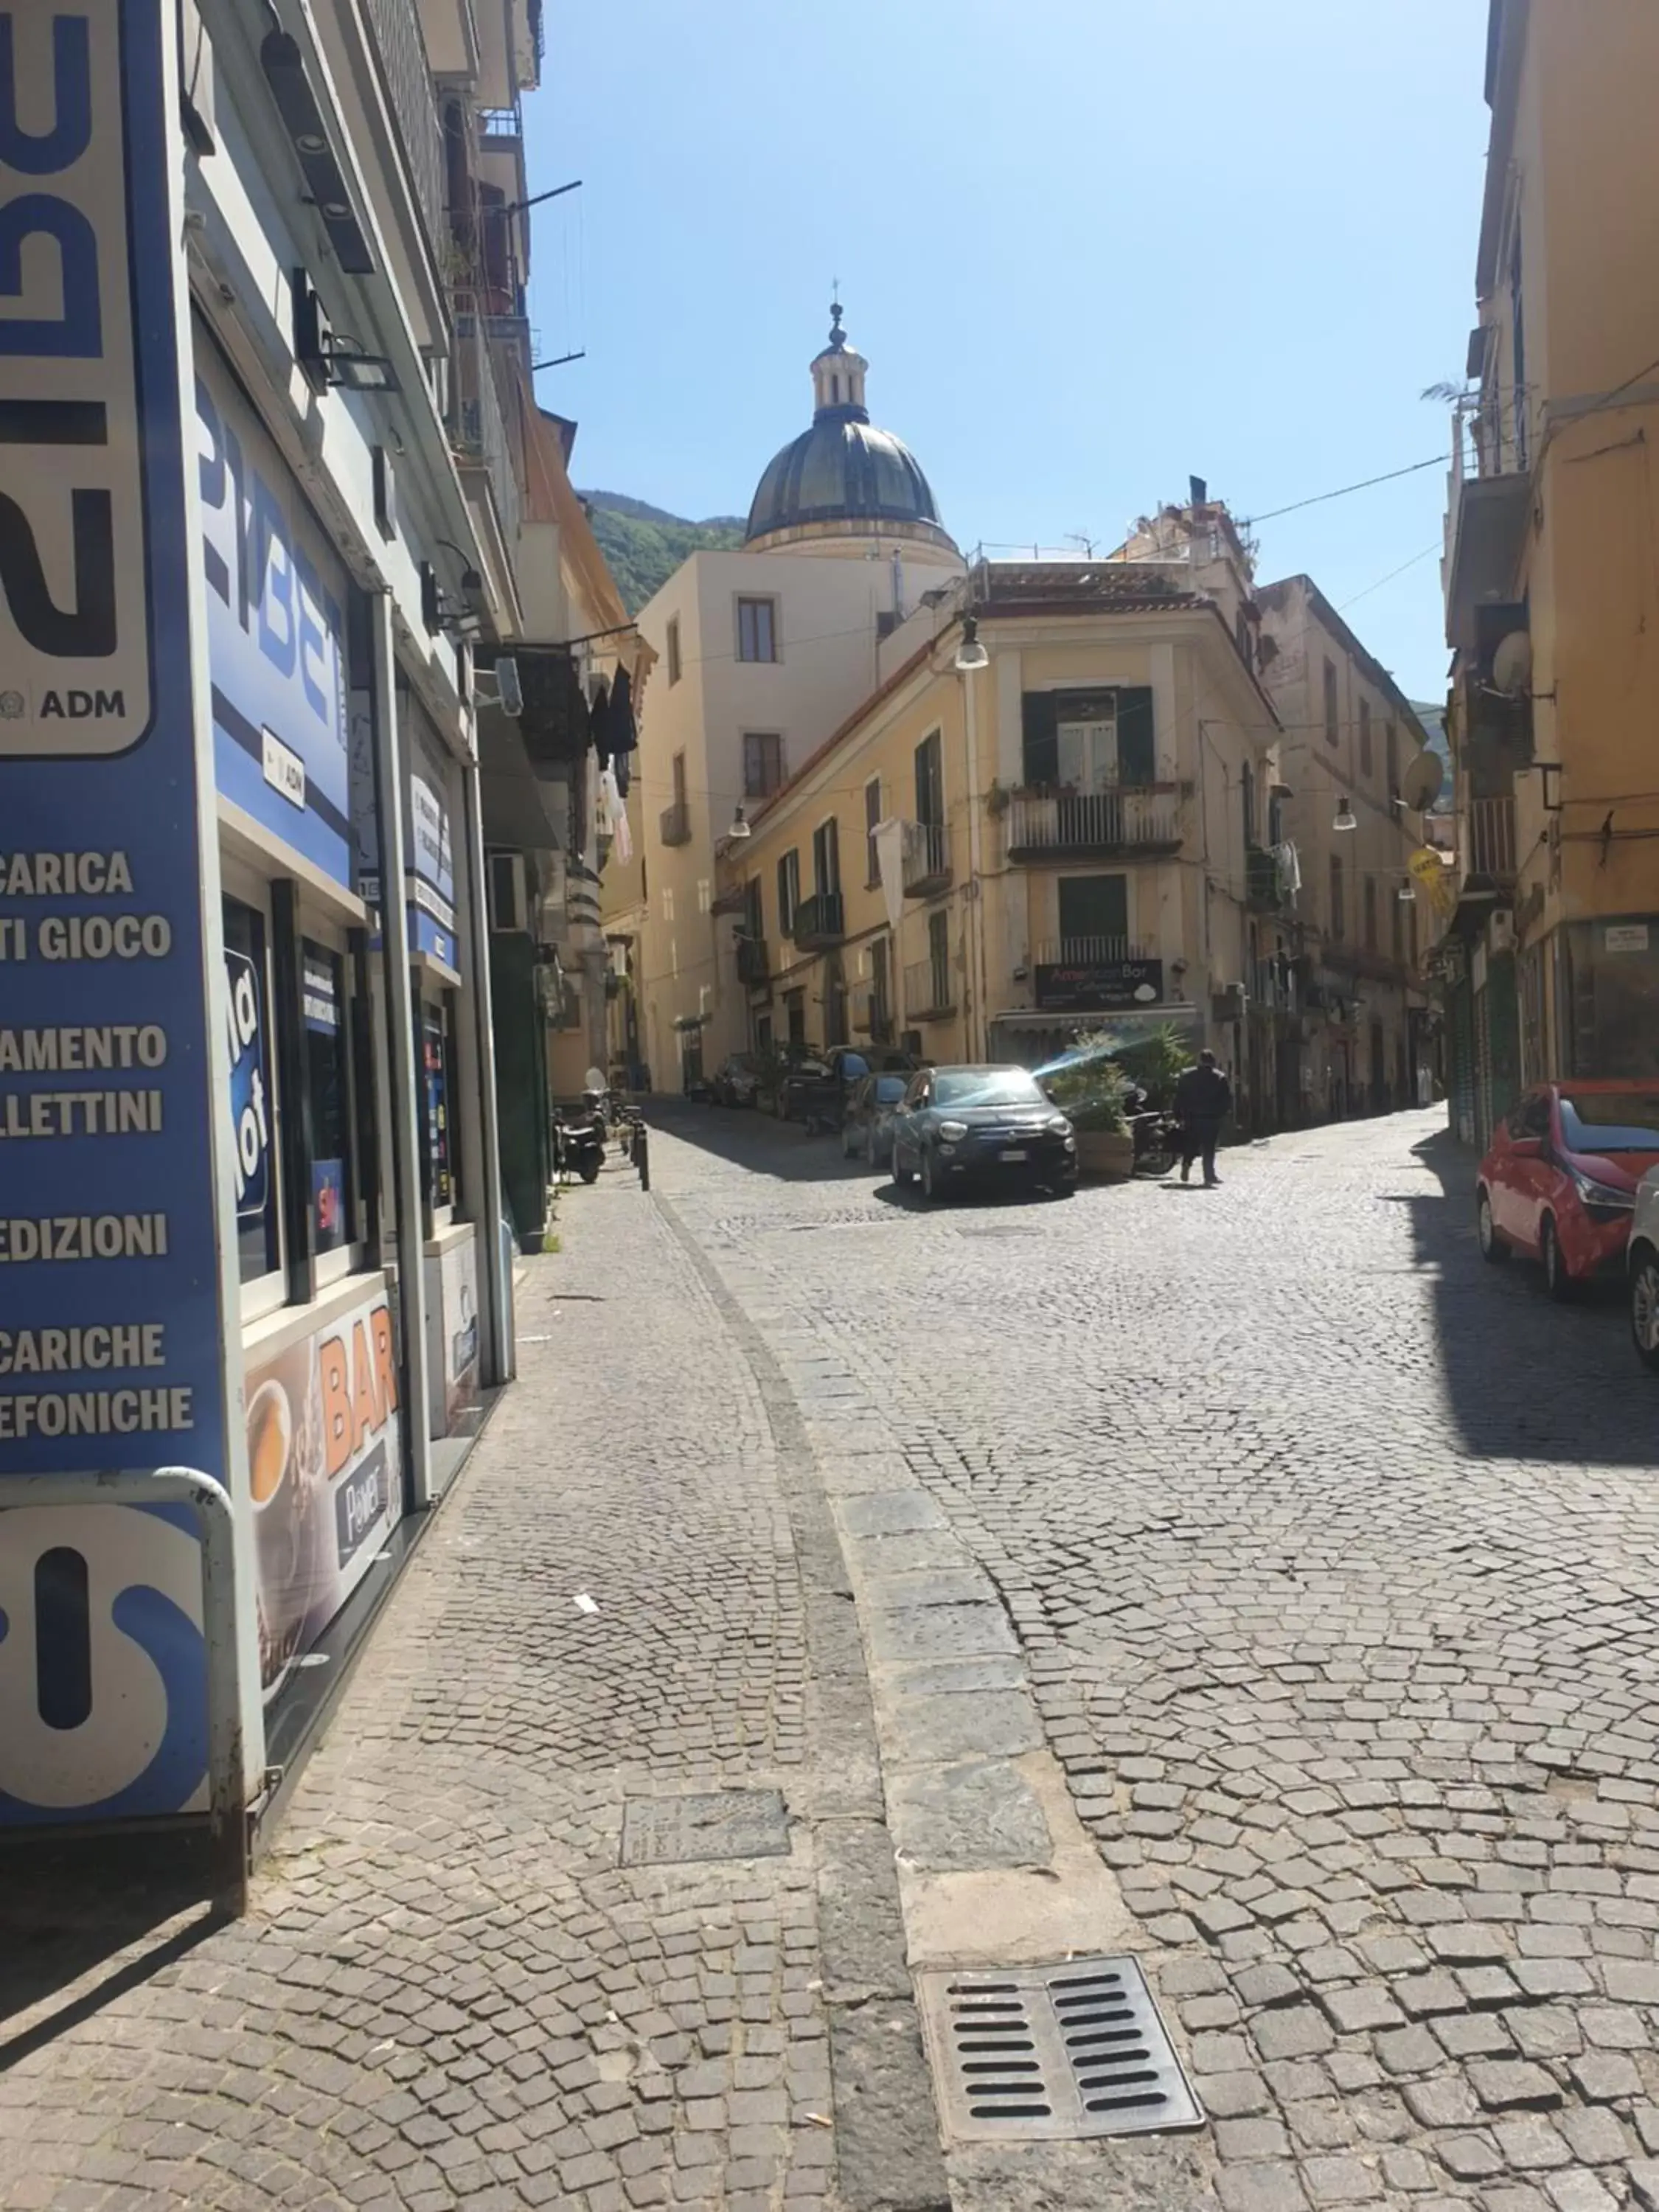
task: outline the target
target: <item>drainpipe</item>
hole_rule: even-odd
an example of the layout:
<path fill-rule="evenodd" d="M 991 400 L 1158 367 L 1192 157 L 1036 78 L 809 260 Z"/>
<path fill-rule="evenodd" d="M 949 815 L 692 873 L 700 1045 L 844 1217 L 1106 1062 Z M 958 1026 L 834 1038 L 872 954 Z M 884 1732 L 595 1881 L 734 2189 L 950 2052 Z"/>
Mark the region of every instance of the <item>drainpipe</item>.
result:
<path fill-rule="evenodd" d="M 985 969 L 982 906 L 981 803 L 978 763 L 975 672 L 964 672 L 965 730 L 969 804 L 969 866 L 968 933 L 969 966 L 972 1005 L 966 1034 L 970 1059 L 983 1060 L 987 1050 L 983 999 Z"/>
<path fill-rule="evenodd" d="M 471 957 L 468 984 L 474 1013 L 484 1189 L 478 1216 L 485 1248 L 480 1261 L 486 1287 L 487 1343 L 483 1372 L 491 1382 L 504 1383 L 515 1377 L 515 1357 L 507 1285 L 501 1274 L 502 1233 L 501 1182 L 489 950 L 489 920 L 482 831 L 481 772 L 477 750 L 476 711 L 468 708 L 469 757 L 462 771 L 464 832 L 467 841 L 468 930 Z"/>
<path fill-rule="evenodd" d="M 413 975 L 408 938 L 401 748 L 398 729 L 392 596 L 382 590 L 370 595 L 373 682 L 373 720 L 378 842 L 380 864 L 380 935 L 388 1027 L 393 1214 L 398 1272 L 409 1507 L 418 1512 L 430 1503 L 430 1388 L 425 1285 L 424 1222 L 419 1170 L 420 1127 Z"/>

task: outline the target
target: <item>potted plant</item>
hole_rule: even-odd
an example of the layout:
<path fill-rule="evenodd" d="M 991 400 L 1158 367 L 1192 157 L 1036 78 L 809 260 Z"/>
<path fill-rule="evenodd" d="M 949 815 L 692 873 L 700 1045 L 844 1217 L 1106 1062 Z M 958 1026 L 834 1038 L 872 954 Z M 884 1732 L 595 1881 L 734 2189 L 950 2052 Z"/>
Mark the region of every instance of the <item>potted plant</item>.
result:
<path fill-rule="evenodd" d="M 1107 1180 L 1128 1180 L 1133 1172 L 1134 1148 L 1125 1115 L 1126 1080 L 1114 1060 L 1103 1054 L 1057 1076 L 1048 1086 L 1056 1105 L 1068 1115 L 1076 1133 L 1079 1176 Z"/>

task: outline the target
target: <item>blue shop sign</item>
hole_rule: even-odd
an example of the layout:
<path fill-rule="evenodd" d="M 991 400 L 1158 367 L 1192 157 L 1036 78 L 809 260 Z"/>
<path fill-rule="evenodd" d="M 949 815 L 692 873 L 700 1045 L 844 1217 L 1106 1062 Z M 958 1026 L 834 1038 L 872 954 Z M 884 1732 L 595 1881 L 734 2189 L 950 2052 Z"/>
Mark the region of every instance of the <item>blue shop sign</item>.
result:
<path fill-rule="evenodd" d="M 195 395 L 217 788 L 342 884 L 351 881 L 345 624 L 346 574 L 273 442 L 205 337 L 198 351 Z"/>
<path fill-rule="evenodd" d="M 191 584 L 178 312 L 185 268 L 169 189 L 179 143 L 167 80 L 178 16 L 157 0 L 80 0 L 0 16 L 0 422 L 5 438 L 0 538 L 0 1498 L 10 1474 L 87 1471 L 89 1502 L 97 1470 L 184 1463 L 225 1479 L 225 1402 L 207 992 L 210 939 L 202 899 L 205 756 L 191 687 Z M 200 1557 L 188 1515 L 89 1504 L 84 1514 L 0 1516 L 0 1821 L 81 1820 L 176 1812 L 199 1790 L 205 1764 Z M 79 1563 L 80 1608 L 52 1605 L 41 1547 Z"/>

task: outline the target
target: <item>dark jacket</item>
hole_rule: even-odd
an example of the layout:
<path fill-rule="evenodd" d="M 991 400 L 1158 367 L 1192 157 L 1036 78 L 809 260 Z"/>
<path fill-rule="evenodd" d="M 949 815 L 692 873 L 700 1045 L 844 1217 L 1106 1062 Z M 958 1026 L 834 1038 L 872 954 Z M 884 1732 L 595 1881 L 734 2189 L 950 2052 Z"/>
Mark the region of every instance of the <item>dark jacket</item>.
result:
<path fill-rule="evenodd" d="M 1176 1114 L 1183 1122 L 1221 1121 L 1231 1109 L 1232 1098 L 1231 1081 L 1218 1067 L 1199 1065 L 1186 1071 L 1177 1081 L 1174 1100 Z"/>

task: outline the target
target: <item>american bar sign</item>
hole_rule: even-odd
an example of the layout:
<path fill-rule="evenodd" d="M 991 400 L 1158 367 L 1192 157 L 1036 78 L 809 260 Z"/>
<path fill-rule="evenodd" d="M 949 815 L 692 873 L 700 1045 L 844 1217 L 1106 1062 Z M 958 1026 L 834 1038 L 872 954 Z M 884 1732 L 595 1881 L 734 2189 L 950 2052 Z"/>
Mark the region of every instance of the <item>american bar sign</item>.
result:
<path fill-rule="evenodd" d="M 1163 963 L 1158 959 L 1037 964 L 1035 973 L 1036 1006 L 1041 1009 L 1068 1012 L 1124 1011 L 1156 1005 L 1164 999 Z"/>

